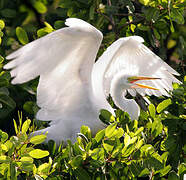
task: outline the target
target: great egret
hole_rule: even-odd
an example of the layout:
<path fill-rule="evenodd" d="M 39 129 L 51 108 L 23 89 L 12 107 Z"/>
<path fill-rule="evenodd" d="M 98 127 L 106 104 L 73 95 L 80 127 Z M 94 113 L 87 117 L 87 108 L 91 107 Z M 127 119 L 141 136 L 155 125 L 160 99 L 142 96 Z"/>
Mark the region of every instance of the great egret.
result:
<path fill-rule="evenodd" d="M 126 99 L 125 95 L 127 91 L 134 96 L 136 91 L 142 95 L 152 95 L 159 96 L 164 95 L 168 96 L 167 91 L 172 90 L 172 82 L 180 82 L 171 74 L 178 75 L 178 73 L 142 44 L 144 40 L 138 36 L 125 37 L 118 40 L 111 45 L 95 63 L 96 56 L 103 37 L 102 33 L 93 26 L 82 20 L 74 18 L 68 18 L 65 24 L 70 27 L 63 28 L 49 34 L 26 45 L 9 55 L 6 59 L 14 59 L 3 67 L 6 69 L 11 69 L 11 76 L 14 77 L 11 84 L 18 84 L 23 83 L 40 76 L 39 84 L 37 90 L 37 105 L 41 108 L 36 115 L 37 120 L 50 121 L 50 127 L 37 132 L 39 133 L 48 131 L 48 139 L 53 139 L 57 142 L 64 140 L 70 139 L 74 142 L 79 131 L 82 125 L 88 125 L 94 133 L 99 129 L 103 128 L 104 124 L 98 118 L 100 109 L 106 109 L 114 115 L 114 111 L 109 104 L 106 99 L 109 94 L 112 96 L 113 100 L 118 107 L 129 113 L 132 119 L 137 119 L 139 115 L 139 108 L 136 102 L 132 99 Z M 142 84 L 135 83 L 140 80 Z"/>

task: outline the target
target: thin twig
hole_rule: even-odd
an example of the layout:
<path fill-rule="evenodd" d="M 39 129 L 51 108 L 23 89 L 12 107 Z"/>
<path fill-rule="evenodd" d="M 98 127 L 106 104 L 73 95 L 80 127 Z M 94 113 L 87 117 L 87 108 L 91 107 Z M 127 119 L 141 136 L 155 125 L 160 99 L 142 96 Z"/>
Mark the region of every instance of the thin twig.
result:
<path fill-rule="evenodd" d="M 112 24 L 112 29 L 115 34 L 115 39 L 116 41 L 119 37 L 118 29 L 117 28 L 112 14 L 111 13 L 110 17 Z M 107 0 L 107 2 L 108 6 L 112 6 L 111 0 Z"/>
<path fill-rule="evenodd" d="M 120 31 L 125 27 L 129 25 L 134 24 L 141 22 L 144 18 L 143 18 L 136 20 L 125 23 L 124 25 L 119 28 L 119 32 Z"/>
<path fill-rule="evenodd" d="M 101 11 L 97 11 L 97 13 L 103 16 L 110 22 L 113 27 L 114 25 L 111 19 L 110 20 L 110 16 L 109 18 L 106 14 L 99 12 Z"/>

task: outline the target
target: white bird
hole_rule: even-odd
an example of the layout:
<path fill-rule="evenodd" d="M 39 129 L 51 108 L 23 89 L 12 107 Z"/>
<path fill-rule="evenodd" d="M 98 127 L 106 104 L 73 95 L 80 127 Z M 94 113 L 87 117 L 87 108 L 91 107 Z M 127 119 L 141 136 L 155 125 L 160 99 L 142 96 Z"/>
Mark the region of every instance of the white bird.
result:
<path fill-rule="evenodd" d="M 82 20 L 74 18 L 68 18 L 65 24 L 69 26 L 55 31 L 26 45 L 9 55 L 6 59 L 14 59 L 4 66 L 5 69 L 12 69 L 10 72 L 13 79 L 11 84 L 18 84 L 23 83 L 40 76 L 37 92 L 37 104 L 40 108 L 36 116 L 37 120 L 50 121 L 50 127 L 36 132 L 39 133 L 48 131 L 47 139 L 53 139 L 58 143 L 64 140 L 70 139 L 74 142 L 76 139 L 76 134 L 79 132 L 82 125 L 86 125 L 90 127 L 93 133 L 106 126 L 99 120 L 99 110 L 106 109 L 114 115 L 114 110 L 107 101 L 107 95 L 111 95 L 115 104 L 124 111 L 128 112 L 133 120 L 138 118 L 140 110 L 134 99 L 126 99 L 125 96 L 127 91 L 134 97 L 136 92 L 144 96 L 145 94 L 159 96 L 164 95 L 169 97 L 168 91 L 172 90 L 172 82 L 180 82 L 171 74 L 179 75 L 177 72 L 164 62 L 149 49 L 141 43 L 145 42 L 142 37 L 136 36 L 122 38 L 111 44 L 95 64 L 96 56 L 100 46 L 103 36 L 101 32 L 91 25 Z M 136 81 L 141 81 L 142 84 L 136 83 Z"/>

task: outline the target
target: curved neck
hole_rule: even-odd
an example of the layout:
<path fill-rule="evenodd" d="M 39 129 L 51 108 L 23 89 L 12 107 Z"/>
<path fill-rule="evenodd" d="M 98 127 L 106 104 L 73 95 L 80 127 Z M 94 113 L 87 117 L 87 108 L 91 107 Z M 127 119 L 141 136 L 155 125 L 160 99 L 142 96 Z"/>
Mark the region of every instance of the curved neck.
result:
<path fill-rule="evenodd" d="M 138 119 L 138 117 L 140 113 L 140 109 L 135 100 L 131 99 L 129 99 L 125 98 L 126 92 L 127 87 L 125 86 L 124 81 L 125 77 L 121 74 L 116 74 L 112 80 L 111 83 L 110 93 L 114 102 L 116 106 L 126 112 L 128 112 L 132 120 Z"/>

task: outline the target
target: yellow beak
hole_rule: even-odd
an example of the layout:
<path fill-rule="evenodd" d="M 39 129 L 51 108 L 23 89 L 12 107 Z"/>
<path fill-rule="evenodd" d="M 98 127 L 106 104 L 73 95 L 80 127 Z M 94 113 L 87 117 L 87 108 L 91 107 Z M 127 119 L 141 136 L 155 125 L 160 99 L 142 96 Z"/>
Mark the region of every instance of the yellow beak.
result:
<path fill-rule="evenodd" d="M 162 79 L 160 78 L 149 77 L 137 76 L 131 76 L 133 77 L 129 77 L 128 80 L 130 83 L 133 83 L 140 80 L 153 80 Z M 133 84 L 135 85 L 134 88 L 146 88 L 155 90 L 159 90 L 158 89 L 150 86 L 137 83 Z"/>

